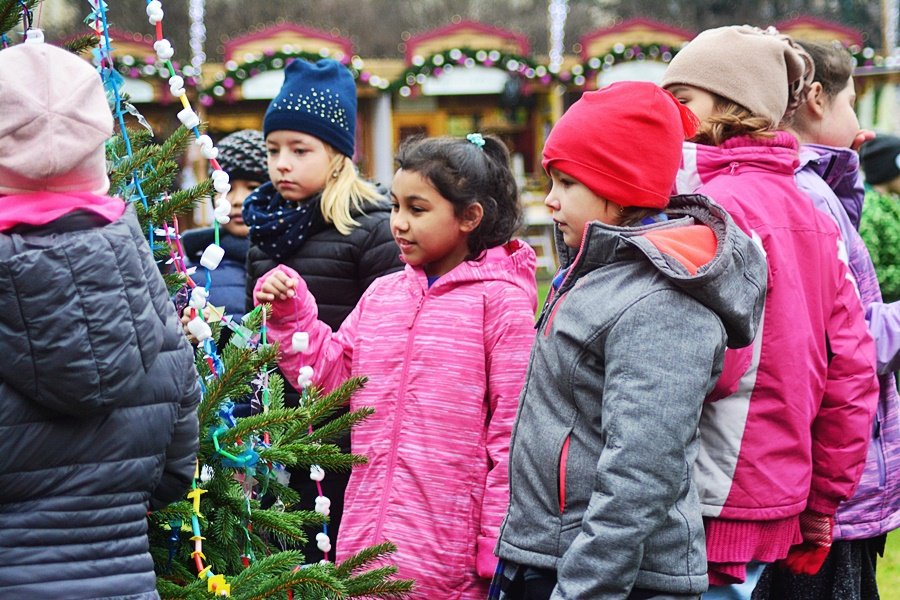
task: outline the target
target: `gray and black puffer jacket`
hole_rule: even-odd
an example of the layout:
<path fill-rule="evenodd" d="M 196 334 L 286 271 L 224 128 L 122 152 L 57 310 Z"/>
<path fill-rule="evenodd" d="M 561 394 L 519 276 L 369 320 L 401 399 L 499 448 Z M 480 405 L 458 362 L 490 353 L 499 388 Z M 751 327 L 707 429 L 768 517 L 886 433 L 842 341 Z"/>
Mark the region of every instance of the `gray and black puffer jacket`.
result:
<path fill-rule="evenodd" d="M 191 351 L 131 207 L 112 224 L 83 212 L 72 213 L 45 226 L 0 235 L 0 449 L 0 599 L 69 598 L 158 598 L 147 534 L 147 512 L 179 499 L 189 486 L 194 472 L 198 440 L 197 404 L 201 393 Z"/>

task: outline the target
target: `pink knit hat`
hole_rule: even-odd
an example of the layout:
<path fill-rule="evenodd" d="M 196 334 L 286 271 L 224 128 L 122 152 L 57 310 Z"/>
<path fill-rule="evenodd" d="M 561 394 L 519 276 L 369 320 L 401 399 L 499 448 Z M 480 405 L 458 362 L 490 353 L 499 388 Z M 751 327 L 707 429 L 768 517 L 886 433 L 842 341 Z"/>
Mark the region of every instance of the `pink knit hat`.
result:
<path fill-rule="evenodd" d="M 0 193 L 5 195 L 38 191 L 107 193 L 109 187 L 103 143 L 113 134 L 113 120 L 99 74 L 88 62 L 69 52 L 45 43 L 24 43 L 0 51 L 0 96 L 3 102 L 3 117 L 0 121 Z"/>

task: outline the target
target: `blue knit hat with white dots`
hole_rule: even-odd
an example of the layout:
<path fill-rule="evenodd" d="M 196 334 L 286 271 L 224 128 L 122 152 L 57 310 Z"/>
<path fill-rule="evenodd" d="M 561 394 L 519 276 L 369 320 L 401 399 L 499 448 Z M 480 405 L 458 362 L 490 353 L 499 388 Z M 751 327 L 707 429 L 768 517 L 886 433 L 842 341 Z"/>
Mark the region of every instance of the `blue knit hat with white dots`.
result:
<path fill-rule="evenodd" d="M 323 59 L 313 64 L 303 59 L 295 59 L 285 70 L 285 79 L 280 91 L 270 104 L 264 118 L 263 127 L 266 138 L 273 131 L 290 130 L 309 134 L 328 144 L 341 153 L 350 157 L 354 155 L 357 101 L 355 81 L 347 68 L 335 60 Z"/>

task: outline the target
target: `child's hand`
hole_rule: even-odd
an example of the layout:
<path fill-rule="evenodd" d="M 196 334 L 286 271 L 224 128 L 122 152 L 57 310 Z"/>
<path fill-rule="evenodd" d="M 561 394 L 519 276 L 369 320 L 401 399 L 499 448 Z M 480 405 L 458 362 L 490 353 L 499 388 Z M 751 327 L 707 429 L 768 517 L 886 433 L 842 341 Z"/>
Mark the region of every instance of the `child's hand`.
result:
<path fill-rule="evenodd" d="M 182 323 L 184 333 L 188 338 L 190 342 L 195 344 L 196 340 L 190 339 L 193 337 L 188 330 L 187 325 L 191 319 L 191 315 L 192 307 L 185 307 L 182 312 L 181 319 L 181 325 Z"/>
<path fill-rule="evenodd" d="M 851 144 L 851 149 L 858 152 L 862 144 L 875 138 L 877 134 L 871 130 L 860 130 L 856 135 L 853 142 Z"/>
<path fill-rule="evenodd" d="M 196 310 L 189 306 L 188 306 L 183 309 L 181 317 L 181 322 L 185 336 L 186 336 L 190 344 L 197 345 L 199 342 L 195 336 L 189 331 L 188 324 L 196 315 Z M 207 306 L 202 310 L 203 318 L 205 321 L 209 322 L 212 313 L 209 306 Z"/>
<path fill-rule="evenodd" d="M 265 279 L 262 285 L 255 295 L 255 300 L 259 303 L 272 302 L 277 299 L 280 300 L 286 300 L 295 296 L 296 281 L 288 275 L 281 271 L 275 271 Z"/>

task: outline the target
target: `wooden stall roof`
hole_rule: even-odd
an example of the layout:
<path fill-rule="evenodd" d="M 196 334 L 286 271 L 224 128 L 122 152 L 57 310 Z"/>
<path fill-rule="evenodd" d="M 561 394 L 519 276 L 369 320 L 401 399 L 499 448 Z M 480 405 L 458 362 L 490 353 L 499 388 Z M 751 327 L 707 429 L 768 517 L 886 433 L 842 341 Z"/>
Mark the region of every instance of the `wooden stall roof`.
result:
<path fill-rule="evenodd" d="M 838 23 L 809 16 L 802 16 L 789 20 L 780 22 L 774 25 L 780 32 L 800 40 L 828 42 L 837 40 L 847 46 L 863 46 L 863 38 L 861 32 L 857 30 Z"/>
<path fill-rule="evenodd" d="M 491 26 L 475 21 L 464 20 L 459 22 L 425 32 L 411 37 L 406 43 L 406 51 L 405 55 L 407 64 L 412 64 L 412 58 L 417 55 L 422 56 L 428 56 L 453 48 L 466 48 L 493 49 L 521 55 L 529 55 L 529 42 L 525 35 L 511 31 Z"/>
<path fill-rule="evenodd" d="M 224 60 L 242 62 L 249 56 L 257 56 L 269 51 L 281 51 L 284 47 L 289 47 L 295 52 L 305 52 L 318 53 L 324 50 L 331 56 L 338 54 L 352 55 L 353 49 L 352 42 L 348 39 L 323 31 L 291 23 L 282 23 L 266 27 L 260 30 L 228 40 L 224 45 Z"/>
<path fill-rule="evenodd" d="M 581 53 L 582 59 L 603 55 L 610 51 L 616 44 L 622 44 L 626 46 L 637 44 L 665 44 L 677 49 L 697 34 L 691 31 L 653 20 L 641 18 L 633 18 L 609 27 L 595 30 L 584 35 L 581 39 Z"/>

